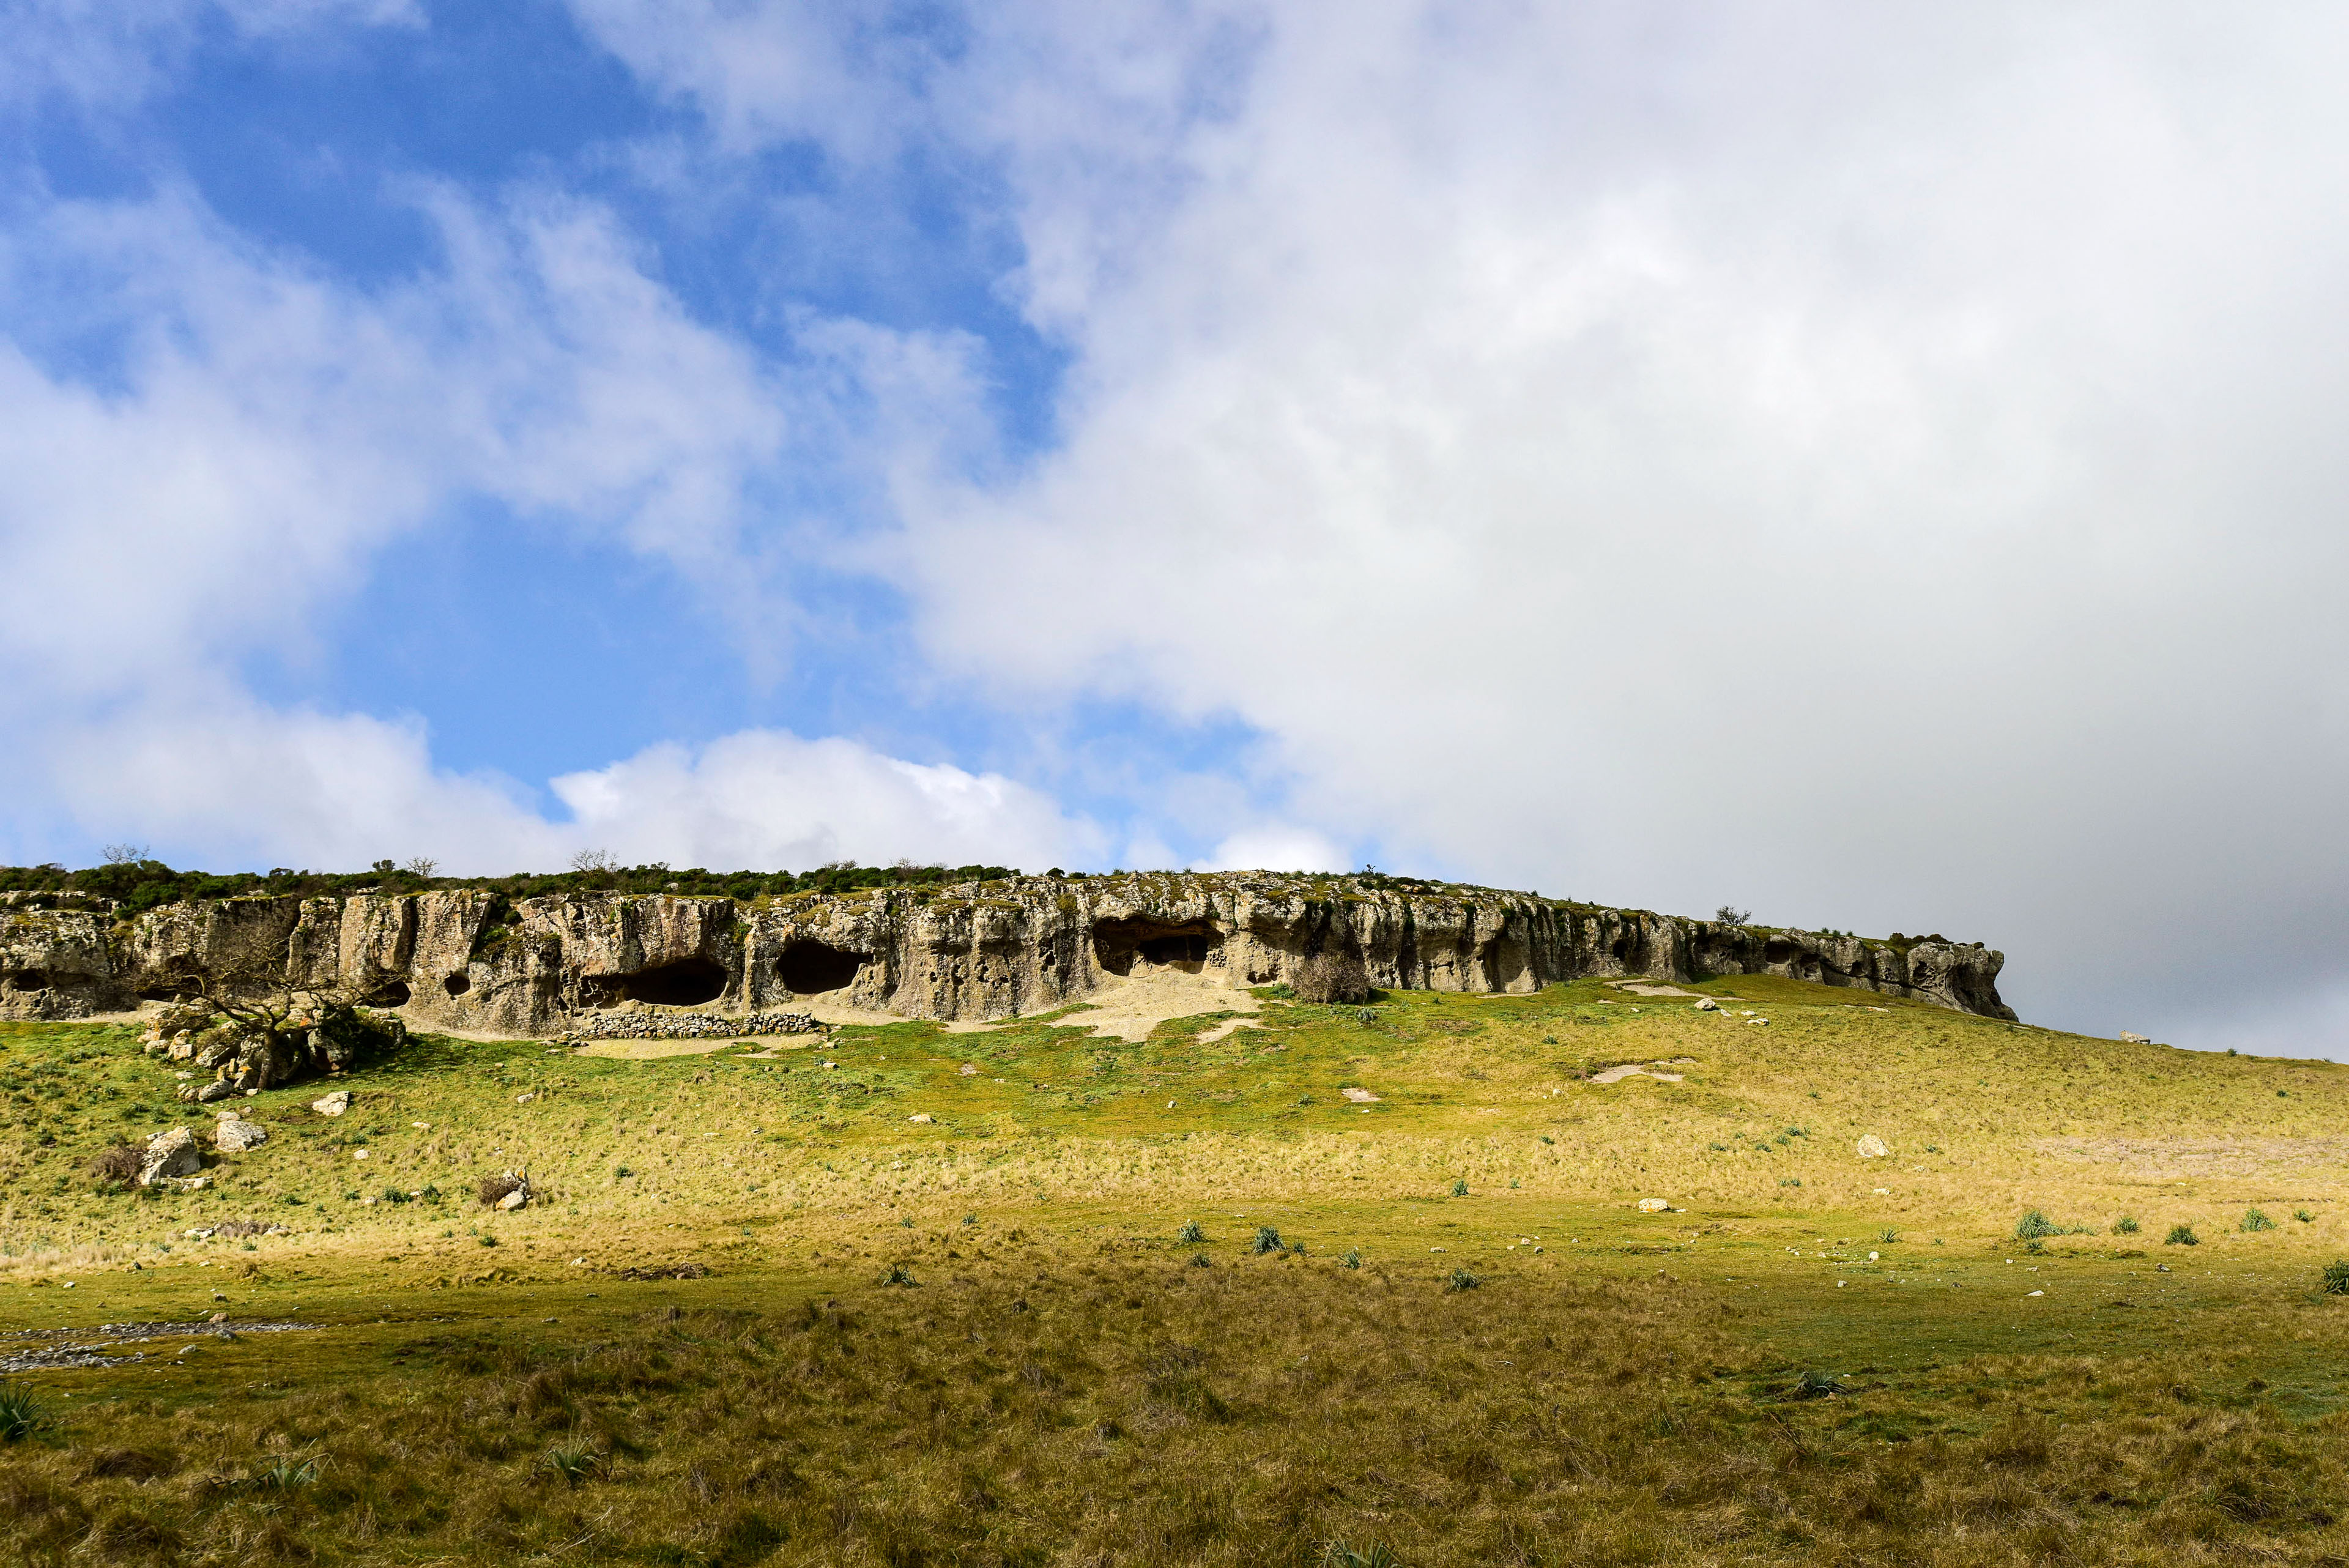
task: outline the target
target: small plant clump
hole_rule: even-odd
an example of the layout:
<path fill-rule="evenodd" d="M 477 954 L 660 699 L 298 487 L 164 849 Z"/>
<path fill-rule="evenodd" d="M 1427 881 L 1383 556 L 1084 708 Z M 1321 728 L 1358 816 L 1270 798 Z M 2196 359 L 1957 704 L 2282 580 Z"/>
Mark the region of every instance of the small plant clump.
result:
<path fill-rule="evenodd" d="M 2295 1210 L 2294 1219 L 2304 1223 L 2313 1222 L 2315 1217 L 2311 1211 L 2303 1208 Z"/>
<path fill-rule="evenodd" d="M 1451 1189 L 1451 1196 L 1457 1198 L 1468 1196 L 1470 1191 L 1468 1184 L 1464 1179 L 1455 1179 Z"/>
<path fill-rule="evenodd" d="M 559 1478 L 570 1489 L 574 1489 L 593 1477 L 601 1465 L 600 1456 L 585 1445 L 559 1445 L 550 1448 L 541 1462 L 544 1470 Z"/>
<path fill-rule="evenodd" d="M 1479 1289 L 1484 1282 L 1480 1276 L 1464 1267 L 1455 1267 L 1447 1278 L 1444 1288 L 1447 1293 Z"/>
<path fill-rule="evenodd" d="M 1361 1251 L 1357 1247 L 1347 1251 L 1341 1257 L 1340 1261 L 1344 1268 L 1350 1270 L 1359 1270 L 1361 1266 L 1362 1261 Z"/>
<path fill-rule="evenodd" d="M 919 1282 L 905 1262 L 893 1263 L 880 1282 L 884 1287 L 919 1288 Z"/>
<path fill-rule="evenodd" d="M 2324 1293 L 2339 1295 L 2349 1295 L 2349 1261 L 2337 1261 L 2326 1266 L 2322 1278 L 2322 1289 Z"/>
<path fill-rule="evenodd" d="M 2256 1207 L 2247 1210 L 2239 1228 L 2245 1232 L 2256 1232 L 2274 1230 L 2276 1226 L 2274 1221 Z"/>
<path fill-rule="evenodd" d="M 2013 1234 L 2017 1240 L 2030 1241 L 2041 1238 L 2065 1234 L 2064 1228 L 2050 1220 L 2043 1211 L 2035 1209 L 2026 1211 L 2017 1222 Z"/>
<path fill-rule="evenodd" d="M 2124 1215 L 2116 1221 L 2112 1228 L 2114 1232 L 2119 1234 L 2137 1234 L 2141 1229 L 2139 1223 L 2135 1218 Z"/>
<path fill-rule="evenodd" d="M 2173 1226 L 2165 1240 L 2165 1245 L 2199 1246 L 2199 1239 L 2189 1224 L 2181 1222 Z"/>
<path fill-rule="evenodd" d="M 1801 1375 L 1790 1394 L 1791 1398 L 1805 1399 L 1828 1397 L 1849 1393 L 1850 1389 L 1835 1376 L 1820 1370 L 1806 1370 Z"/>
<path fill-rule="evenodd" d="M 1899 1242 L 1900 1238 L 1896 1229 L 1888 1227 L 1880 1231 L 1878 1239 L 1880 1244 L 1889 1245 Z"/>
<path fill-rule="evenodd" d="M 1276 1227 L 1267 1225 L 1258 1227 L 1250 1247 L 1252 1252 L 1258 1255 L 1278 1253 L 1284 1251 L 1285 1244 Z"/>
<path fill-rule="evenodd" d="M 1185 1222 L 1177 1232 L 1175 1239 L 1180 1244 L 1202 1244 L 1207 1240 L 1198 1220 L 1194 1220 Z"/>
<path fill-rule="evenodd" d="M 34 1396 L 32 1390 L 20 1385 L 0 1386 L 0 1442 L 15 1442 L 32 1436 L 52 1425 L 52 1418 L 46 1406 Z"/>

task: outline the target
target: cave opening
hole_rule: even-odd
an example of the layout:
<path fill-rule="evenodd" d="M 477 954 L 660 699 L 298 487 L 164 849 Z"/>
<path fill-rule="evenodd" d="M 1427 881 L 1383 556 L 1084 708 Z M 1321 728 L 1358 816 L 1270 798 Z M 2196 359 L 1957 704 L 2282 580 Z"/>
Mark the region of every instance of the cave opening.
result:
<path fill-rule="evenodd" d="M 715 1002 L 724 992 L 729 976 L 724 966 L 708 959 L 691 958 L 649 968 L 624 975 L 601 978 L 614 1000 L 635 1000 L 656 1005 L 691 1006 Z"/>
<path fill-rule="evenodd" d="M 812 940 L 802 940 L 791 943 L 777 959 L 776 977 L 784 988 L 794 994 L 804 995 L 837 991 L 850 985 L 868 957 Z"/>
<path fill-rule="evenodd" d="M 384 984 L 362 999 L 367 1005 L 378 1007 L 396 1007 L 407 1004 L 411 999 L 411 990 L 405 981 L 394 980 Z"/>
<path fill-rule="evenodd" d="M 49 983 L 45 972 L 36 970 L 28 970 L 9 974 L 5 977 L 5 983 L 12 989 L 27 992 L 35 992 L 46 989 Z"/>
<path fill-rule="evenodd" d="M 451 999 L 462 996 L 470 991 L 471 984 L 469 974 L 461 971 L 450 974 L 444 979 L 443 989 Z"/>
<path fill-rule="evenodd" d="M 1222 943 L 1222 933 L 1207 921 L 1168 923 L 1141 919 L 1111 919 L 1095 924 L 1092 934 L 1097 960 L 1105 971 L 1121 976 L 1166 968 L 1198 973 Z"/>

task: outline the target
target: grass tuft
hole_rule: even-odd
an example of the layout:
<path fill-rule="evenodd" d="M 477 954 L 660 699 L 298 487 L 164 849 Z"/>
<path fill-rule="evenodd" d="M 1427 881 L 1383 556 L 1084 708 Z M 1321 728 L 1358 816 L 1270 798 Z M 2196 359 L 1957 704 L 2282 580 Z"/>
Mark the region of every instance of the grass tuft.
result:
<path fill-rule="evenodd" d="M 1266 1224 L 1257 1228 L 1250 1248 L 1251 1252 L 1259 1255 L 1278 1253 L 1284 1251 L 1285 1244 L 1277 1228 Z"/>
<path fill-rule="evenodd" d="M 1455 1267 L 1446 1280 L 1444 1288 L 1447 1293 L 1464 1292 L 1480 1288 L 1484 1282 L 1483 1278 L 1464 1267 Z"/>
<path fill-rule="evenodd" d="M 54 1419 L 47 1407 L 26 1386 L 12 1384 L 0 1386 L 0 1442 L 15 1442 L 32 1436 L 50 1427 Z"/>
<path fill-rule="evenodd" d="M 2165 1245 L 2199 1246 L 2199 1239 L 2189 1223 L 2180 1222 L 2173 1226 L 2165 1240 Z"/>
<path fill-rule="evenodd" d="M 2256 1232 L 2276 1230 L 2276 1223 L 2261 1210 L 2255 1207 L 2247 1210 L 2240 1225 L 2240 1231 L 2246 1232 Z"/>

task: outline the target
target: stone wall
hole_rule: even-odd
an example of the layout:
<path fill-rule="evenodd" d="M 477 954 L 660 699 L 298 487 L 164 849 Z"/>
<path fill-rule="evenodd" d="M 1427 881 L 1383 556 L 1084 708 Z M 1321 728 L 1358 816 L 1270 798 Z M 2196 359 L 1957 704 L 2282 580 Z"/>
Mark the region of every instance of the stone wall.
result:
<path fill-rule="evenodd" d="M 904 1016 L 948 1020 L 1036 1012 L 1091 993 L 1109 977 L 1185 971 L 1246 986 L 1279 982 L 1325 948 L 1359 954 L 1378 987 L 1530 993 L 1553 981 L 1600 974 L 1686 981 L 1713 974 L 1766 972 L 1902 996 L 1981 1015 L 2012 1018 L 1995 991 L 2003 955 L 1973 943 L 1889 942 L 1687 919 L 1486 889 L 1365 884 L 1352 877 L 1234 874 L 1150 874 L 1068 881 L 1039 877 L 738 905 L 728 899 L 596 894 L 508 901 L 484 889 L 311 899 L 254 898 L 171 906 L 119 921 L 97 899 L 0 904 L 0 1017 L 79 1017 L 172 994 L 177 967 L 193 963 L 222 974 L 257 963 L 398 1010 L 414 1023 L 517 1034 L 543 1033 L 574 1016 L 637 1002 L 737 1013 L 777 1010 L 814 995 Z"/>

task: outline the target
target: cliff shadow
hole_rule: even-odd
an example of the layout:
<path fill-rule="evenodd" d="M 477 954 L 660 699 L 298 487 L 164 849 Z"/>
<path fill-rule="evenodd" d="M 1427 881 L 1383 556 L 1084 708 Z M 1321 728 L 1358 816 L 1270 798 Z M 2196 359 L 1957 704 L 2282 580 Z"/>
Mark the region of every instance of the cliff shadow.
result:
<path fill-rule="evenodd" d="M 1211 921 L 1161 922 L 1141 918 L 1104 919 L 1094 924 L 1092 934 L 1096 961 L 1104 972 L 1125 978 L 1144 978 L 1151 974 L 1169 971 L 1196 975 L 1202 973 L 1224 943 L 1224 933 Z"/>

